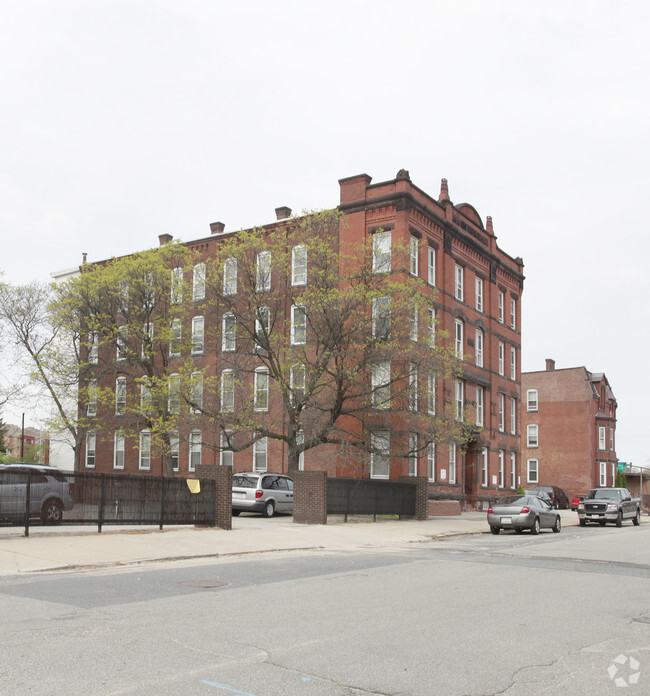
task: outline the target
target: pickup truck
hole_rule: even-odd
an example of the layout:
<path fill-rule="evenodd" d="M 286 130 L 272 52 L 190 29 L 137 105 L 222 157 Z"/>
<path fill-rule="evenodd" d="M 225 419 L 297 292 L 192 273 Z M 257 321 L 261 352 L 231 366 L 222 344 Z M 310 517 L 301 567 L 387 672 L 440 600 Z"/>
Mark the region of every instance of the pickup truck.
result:
<path fill-rule="evenodd" d="M 596 522 L 603 526 L 608 522 L 615 523 L 617 527 L 622 526 L 623 520 L 631 520 L 635 526 L 639 526 L 641 514 L 639 498 L 632 498 L 627 488 L 593 488 L 578 505 L 578 513 L 580 526 L 585 526 L 587 522 Z"/>

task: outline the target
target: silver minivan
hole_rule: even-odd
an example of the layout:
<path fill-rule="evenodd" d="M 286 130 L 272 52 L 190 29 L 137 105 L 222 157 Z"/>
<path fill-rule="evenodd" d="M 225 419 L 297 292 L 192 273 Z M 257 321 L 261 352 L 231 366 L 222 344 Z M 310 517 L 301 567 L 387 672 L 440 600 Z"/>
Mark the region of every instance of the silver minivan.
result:
<path fill-rule="evenodd" d="M 59 524 L 63 518 L 63 512 L 73 509 L 74 503 L 70 485 L 64 474 L 54 467 L 40 465 L 16 463 L 12 464 L 0 465 L 0 518 L 9 519 L 18 519 L 24 516 L 27 502 L 26 495 L 28 476 L 31 481 L 30 490 L 30 517 L 39 517 L 44 524 Z"/>
<path fill-rule="evenodd" d="M 248 472 L 233 473 L 232 482 L 232 516 L 238 516 L 242 511 L 259 512 L 265 517 L 270 518 L 277 512 L 293 513 L 293 493 L 294 487 L 293 480 L 285 475 L 272 473 Z"/>

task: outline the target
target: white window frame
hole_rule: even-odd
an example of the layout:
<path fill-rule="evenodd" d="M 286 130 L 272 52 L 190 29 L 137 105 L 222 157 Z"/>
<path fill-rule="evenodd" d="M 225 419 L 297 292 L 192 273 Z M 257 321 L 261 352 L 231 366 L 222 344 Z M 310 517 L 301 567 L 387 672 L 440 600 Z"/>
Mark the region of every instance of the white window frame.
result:
<path fill-rule="evenodd" d="M 150 471 L 151 467 L 151 432 L 147 430 L 142 430 L 139 435 L 138 465 L 138 469 L 142 471 Z"/>
<path fill-rule="evenodd" d="M 391 239 L 392 235 L 391 230 L 382 230 L 374 233 L 372 237 L 372 268 L 374 273 L 386 273 L 391 271 Z"/>
<path fill-rule="evenodd" d="M 504 323 L 504 307 L 505 297 L 503 292 L 499 290 L 498 295 L 498 322 L 502 324 Z"/>
<path fill-rule="evenodd" d="M 191 373 L 190 382 L 191 387 L 190 394 L 190 399 L 193 405 L 190 405 L 190 412 L 197 414 L 201 414 L 203 407 L 204 386 L 203 381 L 203 373 L 199 371 L 196 371 Z"/>
<path fill-rule="evenodd" d="M 307 283 L 307 249 L 305 245 L 297 245 L 292 248 L 292 257 L 291 286 L 305 286 Z"/>
<path fill-rule="evenodd" d="M 235 375 L 233 369 L 224 369 L 221 374 L 220 395 L 220 408 L 221 412 L 228 413 L 234 412 L 235 404 Z"/>
<path fill-rule="evenodd" d="M 87 398 L 86 415 L 89 417 L 94 417 L 97 415 L 98 395 L 98 379 L 89 379 L 87 387 Z"/>
<path fill-rule="evenodd" d="M 204 351 L 204 329 L 205 321 L 203 316 L 195 316 L 192 318 L 191 337 L 191 354 L 202 354 Z"/>
<path fill-rule="evenodd" d="M 206 277 L 206 263 L 199 263 L 194 266 L 193 271 L 192 297 L 194 302 L 205 299 Z"/>
<path fill-rule="evenodd" d="M 427 378 L 427 410 L 428 414 L 432 415 L 436 415 L 436 376 L 434 372 L 429 372 Z"/>
<path fill-rule="evenodd" d="M 510 487 L 515 490 L 516 484 L 516 455 L 515 451 L 510 453 L 511 469 L 511 480 Z"/>
<path fill-rule="evenodd" d="M 409 434 L 409 452 L 408 456 L 409 468 L 408 476 L 417 476 L 418 472 L 418 437 L 417 433 L 411 432 Z"/>
<path fill-rule="evenodd" d="M 189 433 L 188 446 L 188 472 L 195 472 L 197 467 L 200 466 L 202 459 L 202 432 L 194 430 Z"/>
<path fill-rule="evenodd" d="M 477 276 L 475 278 L 475 307 L 478 312 L 483 312 L 483 279 Z"/>
<path fill-rule="evenodd" d="M 182 303 L 183 297 L 183 271 L 182 267 L 176 267 L 171 270 L 171 281 L 170 298 L 172 304 L 178 304 Z"/>
<path fill-rule="evenodd" d="M 436 454 L 435 449 L 435 442 L 431 441 L 427 445 L 427 477 L 429 481 L 434 482 L 436 479 L 435 458 Z"/>
<path fill-rule="evenodd" d="M 418 411 L 418 366 L 414 363 L 409 363 L 409 387 L 408 402 L 409 410 L 414 412 Z"/>
<path fill-rule="evenodd" d="M 526 401 L 527 407 L 527 412 L 537 412 L 539 407 L 539 395 L 537 389 L 528 389 L 527 392 L 527 397 Z"/>
<path fill-rule="evenodd" d="M 97 331 L 91 331 L 88 336 L 88 362 L 91 364 L 98 364 L 99 346 L 99 335 Z"/>
<path fill-rule="evenodd" d="M 121 416 L 126 414 L 127 396 L 127 379 L 124 375 L 116 378 L 115 389 L 115 415 Z"/>
<path fill-rule="evenodd" d="M 223 268 L 223 285 L 222 290 L 224 296 L 231 296 L 237 294 L 238 268 L 237 258 L 229 258 L 225 260 Z"/>
<path fill-rule="evenodd" d="M 517 407 L 516 409 L 517 402 L 515 398 L 511 396 L 510 402 L 511 400 L 510 417 L 510 433 L 514 436 L 516 433 L 516 417 Z"/>
<path fill-rule="evenodd" d="M 390 298 L 386 295 L 372 299 L 372 337 L 381 340 L 389 340 L 391 332 L 391 319 Z"/>
<path fill-rule="evenodd" d="M 220 436 L 220 454 L 219 452 L 221 466 L 233 466 L 234 462 L 234 451 L 228 448 L 228 435 L 226 431 L 221 431 Z"/>
<path fill-rule="evenodd" d="M 464 323 L 462 319 L 456 318 L 455 321 L 455 344 L 454 342 L 456 358 L 464 359 Z"/>
<path fill-rule="evenodd" d="M 271 274 L 272 256 L 271 251 L 266 250 L 258 253 L 256 260 L 256 292 L 266 292 L 271 290 Z"/>
<path fill-rule="evenodd" d="M 527 461 L 527 483 L 539 483 L 539 460 L 536 458 L 528 458 Z"/>
<path fill-rule="evenodd" d="M 234 352 L 236 349 L 236 341 L 237 327 L 236 316 L 231 312 L 225 312 L 222 318 L 222 347 L 221 345 L 222 352 Z"/>
<path fill-rule="evenodd" d="M 475 362 L 476 366 L 480 367 L 484 367 L 484 333 L 481 328 L 476 328 L 475 333 Z"/>
<path fill-rule="evenodd" d="M 128 326 L 123 325 L 118 328 L 118 331 L 116 345 L 116 360 L 121 361 L 126 360 L 127 356 L 128 348 Z"/>
<path fill-rule="evenodd" d="M 141 359 L 144 359 L 152 355 L 153 347 L 154 325 L 151 321 L 144 324 L 142 332 Z"/>
<path fill-rule="evenodd" d="M 436 308 L 429 307 L 427 315 L 428 315 L 428 332 L 429 346 L 434 349 L 436 340 Z"/>
<path fill-rule="evenodd" d="M 455 298 L 460 301 L 464 301 L 464 268 L 457 263 L 455 266 Z"/>
<path fill-rule="evenodd" d="M 390 407 L 390 399 L 391 363 L 387 361 L 371 365 L 371 404 L 373 408 L 380 409 L 386 409 Z"/>
<path fill-rule="evenodd" d="M 411 235 L 409 244 L 410 260 L 410 275 L 417 277 L 419 274 L 419 240 L 415 235 Z"/>
<path fill-rule="evenodd" d="M 271 316 L 269 307 L 259 307 L 256 312 L 255 325 L 255 332 L 256 336 L 255 345 L 255 350 L 258 351 L 264 349 L 259 341 L 260 337 L 268 340 L 270 333 L 270 316 Z"/>
<path fill-rule="evenodd" d="M 464 418 L 464 382 L 461 380 L 455 380 L 454 386 L 455 402 L 455 419 L 460 422 L 463 422 Z"/>
<path fill-rule="evenodd" d="M 386 430 L 380 430 L 378 431 L 372 431 L 370 435 L 371 439 L 370 472 L 371 478 L 380 479 L 388 479 L 390 476 L 390 431 Z"/>
<path fill-rule="evenodd" d="M 172 468 L 174 472 L 178 472 L 180 469 L 180 440 L 178 432 L 172 431 L 169 436 L 170 455 L 172 462 Z"/>
<path fill-rule="evenodd" d="M 499 462 L 498 485 L 499 488 L 505 488 L 505 452 L 503 449 L 499 449 L 498 454 Z"/>
<path fill-rule="evenodd" d="M 429 245 L 428 248 L 428 254 L 427 261 L 428 259 L 427 280 L 429 285 L 435 286 L 436 282 L 436 249 Z"/>
<path fill-rule="evenodd" d="M 182 338 L 182 323 L 180 319 L 177 318 L 172 320 L 170 329 L 169 352 L 170 357 L 180 356 L 181 352 Z"/>
<path fill-rule="evenodd" d="M 306 345 L 307 323 L 306 311 L 304 306 L 294 304 L 291 308 L 291 337 L 290 335 L 291 345 Z"/>
<path fill-rule="evenodd" d="M 487 487 L 489 482 L 489 451 L 487 447 L 482 447 L 481 468 L 481 484 L 483 487 Z"/>
<path fill-rule="evenodd" d="M 528 424 L 527 427 L 527 448 L 539 448 L 539 429 L 537 424 Z"/>
<path fill-rule="evenodd" d="M 484 427 L 484 411 L 485 391 L 482 386 L 476 386 L 476 427 Z"/>
<path fill-rule="evenodd" d="M 499 341 L 498 346 L 498 372 L 500 376 L 505 376 L 505 345 L 503 341 Z"/>
<path fill-rule="evenodd" d="M 510 377 L 513 381 L 517 379 L 516 364 L 516 348 L 511 346 L 510 349 Z"/>
<path fill-rule="evenodd" d="M 448 482 L 450 484 L 456 484 L 457 468 L 457 448 L 456 443 L 449 443 L 449 459 Z"/>
<path fill-rule="evenodd" d="M 124 470 L 125 462 L 124 463 L 125 455 L 125 436 L 123 431 L 116 431 L 114 435 L 113 464 L 113 469 L 118 470 Z"/>
<path fill-rule="evenodd" d="M 419 326 L 419 309 L 418 304 L 414 302 L 411 306 L 410 318 L 409 335 L 410 340 L 414 342 L 418 342 Z"/>
<path fill-rule="evenodd" d="M 94 469 L 96 461 L 96 431 L 89 431 L 86 433 L 85 456 L 84 466 L 88 469 Z"/>
<path fill-rule="evenodd" d="M 606 430 L 605 426 L 598 426 L 598 449 L 602 451 L 606 450 Z"/>
<path fill-rule="evenodd" d="M 253 471 L 260 473 L 266 472 L 268 469 L 268 437 L 260 437 L 253 442 Z"/>
<path fill-rule="evenodd" d="M 513 330 L 516 330 L 516 299 L 512 298 L 511 297 L 510 302 L 511 320 L 510 325 Z"/>
<path fill-rule="evenodd" d="M 498 428 L 499 432 L 505 432 L 505 395 L 499 392 L 498 397 Z"/>
<path fill-rule="evenodd" d="M 258 412 L 263 412 L 268 411 L 269 403 L 269 372 L 267 367 L 260 367 L 255 369 L 254 378 L 254 410 Z"/>
<path fill-rule="evenodd" d="M 304 401 L 306 390 L 306 369 L 304 364 L 298 363 L 291 366 L 290 374 L 291 404 L 294 406 Z"/>
<path fill-rule="evenodd" d="M 599 464 L 599 484 L 602 488 L 607 486 L 607 462 L 601 461 Z"/>
<path fill-rule="evenodd" d="M 143 378 L 140 384 L 140 411 L 142 414 L 146 414 L 150 412 L 152 405 L 152 394 L 150 385 L 147 378 Z"/>
<path fill-rule="evenodd" d="M 305 450 L 304 449 L 304 431 L 300 430 L 296 432 L 296 443 L 297 447 L 302 448 L 298 456 L 298 471 L 304 471 Z"/>

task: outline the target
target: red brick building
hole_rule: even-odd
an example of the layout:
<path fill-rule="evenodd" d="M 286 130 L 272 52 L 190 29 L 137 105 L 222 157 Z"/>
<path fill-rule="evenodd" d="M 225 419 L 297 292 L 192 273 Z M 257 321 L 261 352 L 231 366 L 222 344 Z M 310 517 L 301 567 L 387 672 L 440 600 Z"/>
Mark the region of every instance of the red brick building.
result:
<path fill-rule="evenodd" d="M 347 476 L 354 475 L 396 478 L 407 474 L 427 477 L 431 496 L 458 500 L 465 505 L 483 506 L 498 493 L 515 489 L 521 482 L 521 335 L 520 330 L 523 260 L 511 257 L 499 248 L 490 216 L 484 221 L 469 203 L 453 204 L 444 178 L 437 200 L 414 185 L 404 169 L 393 180 L 373 184 L 367 174 L 341 179 L 339 208 L 345 219 L 339 230 L 339 245 L 363 244 L 371 235 L 377 235 L 377 247 L 399 245 L 411 250 L 410 273 L 423 280 L 435 307 L 431 319 L 448 334 L 458 356 L 463 359 L 463 376 L 434 385 L 437 399 L 455 404 L 474 434 L 464 450 L 452 443 L 436 443 L 420 456 L 391 458 L 384 469 L 373 465 L 371 456 L 363 467 L 350 470 L 329 446 L 308 449 L 300 465 L 306 469 L 326 469 L 329 475 Z M 229 452 L 203 446 L 207 435 L 180 437 L 175 456 L 179 475 L 185 475 L 199 464 L 232 464 L 235 471 L 265 468 L 286 472 L 287 456 L 283 443 L 272 441 L 259 443 L 249 451 Z M 101 442 L 91 430 L 85 457 L 85 468 L 160 473 L 145 445 L 146 458 L 142 458 L 143 443 L 128 442 L 129 437 Z M 185 243 L 208 259 L 225 236 L 223 223 L 210 224 L 211 236 Z M 263 227 L 268 230 L 287 224 L 288 208 L 277 209 L 278 221 Z M 206 355 L 204 364 L 217 364 L 221 358 Z M 385 435 L 388 448 L 392 439 L 390 424 Z M 280 414 L 275 404 L 269 403 L 268 412 Z M 209 332 L 202 318 L 201 331 Z M 164 235 L 161 244 L 171 241 Z"/>
<path fill-rule="evenodd" d="M 585 367 L 555 369 L 555 360 L 547 359 L 545 371 L 522 373 L 522 391 L 525 401 L 522 416 L 522 471 L 525 487 L 539 485 L 558 485 L 570 496 L 586 492 L 595 487 L 614 485 L 617 465 L 615 430 L 617 402 L 605 374 L 589 372 Z"/>

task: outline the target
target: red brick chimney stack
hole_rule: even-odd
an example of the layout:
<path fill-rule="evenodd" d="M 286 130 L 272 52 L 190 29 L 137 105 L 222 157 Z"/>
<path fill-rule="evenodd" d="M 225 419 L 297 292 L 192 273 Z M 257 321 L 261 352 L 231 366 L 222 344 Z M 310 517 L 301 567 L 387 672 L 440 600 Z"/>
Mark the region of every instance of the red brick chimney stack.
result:
<path fill-rule="evenodd" d="M 171 234 L 163 234 L 159 235 L 159 246 L 163 246 L 170 243 L 171 242 L 173 238 Z"/>
<path fill-rule="evenodd" d="M 447 179 L 443 178 L 441 180 L 441 186 L 440 191 L 439 200 L 450 200 L 449 195 L 448 187 L 448 183 Z"/>
<path fill-rule="evenodd" d="M 210 228 L 211 234 L 222 234 L 224 231 L 225 227 L 224 223 L 220 222 L 212 222 L 214 223 L 210 223 Z"/>
<path fill-rule="evenodd" d="M 277 221 L 291 217 L 292 209 L 286 206 L 282 206 L 275 209 Z"/>
<path fill-rule="evenodd" d="M 555 360 L 551 359 L 546 359 L 546 371 L 554 371 L 555 369 Z"/>
<path fill-rule="evenodd" d="M 491 216 L 487 216 L 486 221 L 486 230 L 488 234 L 493 235 L 494 235 L 492 218 Z"/>

